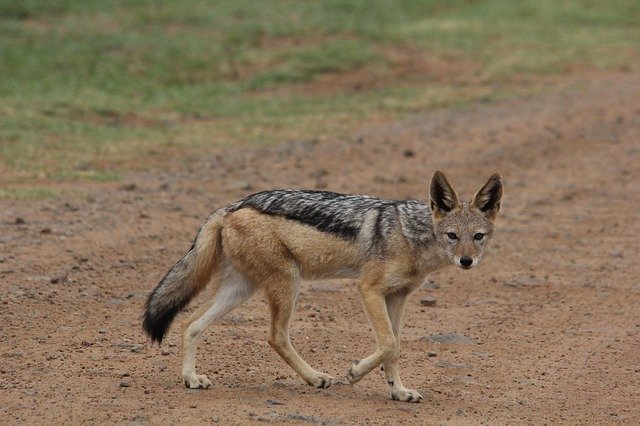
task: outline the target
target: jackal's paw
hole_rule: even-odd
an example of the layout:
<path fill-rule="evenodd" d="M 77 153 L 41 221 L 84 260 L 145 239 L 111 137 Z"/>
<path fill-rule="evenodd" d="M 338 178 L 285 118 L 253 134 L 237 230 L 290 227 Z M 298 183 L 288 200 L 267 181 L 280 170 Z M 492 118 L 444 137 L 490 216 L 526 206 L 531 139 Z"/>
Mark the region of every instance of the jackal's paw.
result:
<path fill-rule="evenodd" d="M 404 388 L 399 389 L 391 390 L 391 399 L 399 401 L 408 402 L 420 403 L 423 399 L 422 395 L 415 390 Z"/>
<path fill-rule="evenodd" d="M 319 372 L 309 380 L 306 382 L 311 386 L 321 389 L 327 389 L 333 384 L 337 382 L 334 378 L 324 373 Z"/>
<path fill-rule="evenodd" d="M 192 375 L 184 378 L 185 387 L 192 389 L 206 389 L 212 386 L 212 382 L 211 382 L 206 375 Z"/>
<path fill-rule="evenodd" d="M 353 384 L 357 382 L 362 378 L 362 374 L 359 370 L 358 367 L 359 361 L 355 361 L 351 366 L 347 374 L 346 379 L 347 380 L 349 384 Z"/>

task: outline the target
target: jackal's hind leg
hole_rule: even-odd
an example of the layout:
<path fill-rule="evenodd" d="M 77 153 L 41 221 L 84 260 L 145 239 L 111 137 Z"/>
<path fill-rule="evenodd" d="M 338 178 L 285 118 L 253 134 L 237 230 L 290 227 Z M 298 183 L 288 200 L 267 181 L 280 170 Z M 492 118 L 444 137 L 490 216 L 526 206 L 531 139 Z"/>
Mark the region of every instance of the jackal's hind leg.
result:
<path fill-rule="evenodd" d="M 197 341 L 202 332 L 213 322 L 220 319 L 233 309 L 249 299 L 256 289 L 233 268 L 229 267 L 224 273 L 221 279 L 220 285 L 209 304 L 202 307 L 189 317 L 185 324 L 183 335 L 183 358 L 182 377 L 187 388 L 209 388 L 212 384 L 206 375 L 200 375 L 196 374 L 195 366 Z"/>

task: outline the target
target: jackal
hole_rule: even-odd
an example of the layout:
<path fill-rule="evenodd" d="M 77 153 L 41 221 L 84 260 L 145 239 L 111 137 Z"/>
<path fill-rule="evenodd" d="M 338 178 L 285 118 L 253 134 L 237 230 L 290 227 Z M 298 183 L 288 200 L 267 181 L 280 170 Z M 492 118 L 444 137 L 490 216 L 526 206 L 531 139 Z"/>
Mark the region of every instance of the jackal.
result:
<path fill-rule="evenodd" d="M 208 217 L 187 254 L 172 267 L 148 297 L 142 325 L 153 341 L 161 342 L 176 314 L 211 281 L 216 288 L 213 298 L 188 318 L 183 330 L 183 358 L 182 377 L 187 388 L 208 388 L 213 384 L 206 376 L 195 374 L 196 340 L 207 327 L 250 298 L 257 289 L 263 289 L 269 302 L 271 321 L 267 342 L 309 385 L 326 389 L 338 380 L 314 369 L 302 359 L 292 346 L 289 335 L 289 323 L 302 279 L 359 278 L 358 284 L 363 303 L 377 339 L 377 350 L 369 356 L 351 365 L 346 377 L 348 383 L 354 384 L 378 365 L 383 367 L 393 400 L 419 402 L 423 397 L 416 391 L 403 386 L 398 370 L 399 346 L 403 312 L 408 296 L 421 285 L 427 273 L 452 264 L 468 269 L 479 262 L 494 232 L 494 222 L 500 208 L 503 186 L 499 173 L 493 174 L 468 203 L 462 203 L 442 172 L 435 171 L 430 186 L 430 206 L 414 200 L 394 201 L 359 195 L 349 195 L 323 191 L 277 190 L 256 193 L 217 210 Z"/>

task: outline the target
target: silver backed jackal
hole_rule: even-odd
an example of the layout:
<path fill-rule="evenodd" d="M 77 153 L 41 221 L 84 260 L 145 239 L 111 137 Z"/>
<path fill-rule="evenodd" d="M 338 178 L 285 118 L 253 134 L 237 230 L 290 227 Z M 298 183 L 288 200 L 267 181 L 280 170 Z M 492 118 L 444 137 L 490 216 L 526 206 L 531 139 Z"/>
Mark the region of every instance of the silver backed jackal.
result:
<path fill-rule="evenodd" d="M 500 174 L 493 174 L 468 203 L 462 203 L 442 172 L 436 171 L 430 186 L 430 206 L 414 200 L 397 201 L 320 191 L 279 190 L 256 193 L 212 213 L 201 228 L 190 251 L 172 267 L 148 297 L 142 326 L 154 341 L 161 342 L 176 314 L 210 282 L 216 287 L 212 299 L 187 319 L 183 334 L 183 379 L 187 388 L 208 388 L 213 384 L 206 376 L 195 374 L 196 340 L 208 326 L 247 300 L 259 289 L 265 292 L 270 307 L 271 323 L 267 343 L 310 385 L 324 389 L 337 382 L 334 378 L 313 368 L 302 359 L 292 346 L 289 336 L 289 321 L 303 279 L 359 277 L 358 285 L 364 305 L 377 339 L 377 351 L 350 366 L 346 379 L 350 383 L 355 383 L 377 366 L 383 366 L 392 399 L 419 403 L 423 398 L 418 392 L 403 386 L 398 370 L 399 346 L 403 312 L 408 295 L 420 286 L 427 273 L 452 264 L 468 269 L 479 262 L 493 233 L 495 219 L 500 207 L 503 184 Z"/>

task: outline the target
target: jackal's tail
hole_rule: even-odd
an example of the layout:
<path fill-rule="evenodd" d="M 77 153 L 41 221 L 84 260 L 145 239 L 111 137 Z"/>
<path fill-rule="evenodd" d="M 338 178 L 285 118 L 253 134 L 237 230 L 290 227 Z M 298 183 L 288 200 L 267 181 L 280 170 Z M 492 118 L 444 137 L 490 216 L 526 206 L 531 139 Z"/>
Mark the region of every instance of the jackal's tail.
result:
<path fill-rule="evenodd" d="M 153 341 L 161 343 L 176 314 L 187 305 L 189 301 L 205 288 L 220 261 L 221 251 L 221 219 L 224 212 L 220 211 L 212 214 L 199 231 L 193 245 L 187 254 L 172 267 L 148 297 L 143 318 L 143 328 Z"/>

